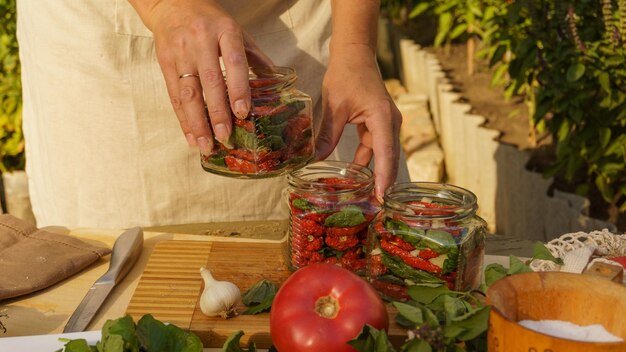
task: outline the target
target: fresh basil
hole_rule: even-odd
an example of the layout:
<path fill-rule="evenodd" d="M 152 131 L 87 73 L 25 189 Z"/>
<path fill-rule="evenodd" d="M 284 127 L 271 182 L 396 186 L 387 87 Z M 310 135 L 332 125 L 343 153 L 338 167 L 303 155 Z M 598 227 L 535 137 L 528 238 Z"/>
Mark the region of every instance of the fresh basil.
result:
<path fill-rule="evenodd" d="M 280 150 L 281 150 L 287 147 L 281 136 L 272 135 L 268 135 L 261 139 L 258 139 L 258 147 L 262 149 Z"/>
<path fill-rule="evenodd" d="M 422 245 L 435 251 L 439 253 L 444 254 L 449 252 L 453 249 L 456 249 L 458 254 L 458 248 L 456 243 L 452 235 L 446 231 L 440 230 L 427 230 L 423 238 Z"/>
<path fill-rule="evenodd" d="M 106 321 L 102 329 L 101 338 L 94 346 L 89 346 L 85 339 L 69 340 L 62 339 L 66 342 L 63 349 L 56 352 L 127 352 L 137 351 L 154 352 L 200 352 L 204 349 L 202 343 L 198 336 L 182 329 L 173 324 L 166 325 L 148 314 L 142 317 L 135 326 L 133 319 L 128 315 L 118 319 Z"/>
<path fill-rule="evenodd" d="M 433 286 L 414 285 L 409 287 L 408 293 L 411 298 L 417 302 L 424 304 L 428 304 L 434 301 L 438 296 L 447 294 L 451 293 L 447 286 L 443 284 L 438 285 L 440 286 L 431 287 Z"/>
<path fill-rule="evenodd" d="M 279 288 L 278 285 L 264 279 L 258 282 L 254 285 L 242 295 L 242 302 L 249 308 L 242 313 L 244 315 L 249 315 L 256 314 L 270 310 L 274 298 Z"/>
<path fill-rule="evenodd" d="M 351 227 L 359 225 L 365 223 L 366 219 L 362 211 L 358 206 L 353 205 L 344 206 L 340 211 L 333 214 L 326 218 L 325 223 L 325 227 Z"/>
<path fill-rule="evenodd" d="M 559 265 L 563 265 L 564 263 L 562 259 L 560 258 L 554 257 L 548 249 L 541 241 L 538 241 L 534 243 L 533 250 L 533 255 L 532 260 L 536 259 L 545 260 L 551 261 Z"/>
<path fill-rule="evenodd" d="M 507 276 L 507 269 L 500 264 L 494 263 L 486 266 L 484 273 L 485 273 L 485 283 L 487 287 L 491 286 L 495 282 Z"/>
<path fill-rule="evenodd" d="M 222 348 L 222 352 L 256 352 L 256 346 L 254 342 L 250 343 L 247 349 L 242 348 L 240 345 L 240 340 L 244 333 L 241 329 L 232 333 L 225 342 Z"/>
<path fill-rule="evenodd" d="M 440 279 L 427 272 L 420 270 L 414 268 L 406 264 L 400 259 L 396 257 L 391 255 L 383 250 L 381 250 L 381 255 L 382 263 L 396 276 L 416 282 L 433 283 L 443 283 L 443 280 Z"/>
<path fill-rule="evenodd" d="M 389 231 L 403 240 L 411 244 L 417 248 L 422 247 L 421 242 L 422 239 L 425 234 L 425 231 L 417 229 L 413 229 L 403 222 L 391 219 L 392 218 L 386 218 L 384 221 L 385 230 Z"/>
<path fill-rule="evenodd" d="M 236 147 L 243 148 L 252 151 L 257 150 L 259 143 L 258 139 L 255 133 L 249 132 L 243 128 L 238 126 L 234 126 L 232 137 L 234 143 Z"/>
<path fill-rule="evenodd" d="M 303 210 L 313 210 L 317 209 L 317 206 L 316 206 L 312 203 L 306 200 L 301 198 L 297 198 L 292 201 L 292 205 L 297 208 Z"/>
<path fill-rule="evenodd" d="M 351 346 L 356 350 L 360 352 L 394 352 L 396 351 L 391 344 L 385 331 L 383 330 L 379 330 L 367 324 L 366 324 L 355 338 L 347 342 Z"/>
<path fill-rule="evenodd" d="M 226 167 L 225 158 L 227 154 L 227 153 L 222 151 L 222 152 L 217 153 L 210 156 L 206 159 L 207 161 L 208 162 L 217 166 Z"/>
<path fill-rule="evenodd" d="M 518 258 L 510 254 L 509 259 L 509 268 L 507 272 L 507 275 L 511 275 L 519 273 L 522 273 L 533 272 L 533 271 L 528 265 Z"/>

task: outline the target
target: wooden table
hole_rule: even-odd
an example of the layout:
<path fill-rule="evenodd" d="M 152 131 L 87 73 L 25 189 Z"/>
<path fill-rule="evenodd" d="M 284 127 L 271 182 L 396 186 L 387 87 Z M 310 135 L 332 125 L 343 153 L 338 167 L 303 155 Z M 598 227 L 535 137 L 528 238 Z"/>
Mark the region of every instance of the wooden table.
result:
<path fill-rule="evenodd" d="M 65 325 L 71 315 L 96 279 L 100 277 L 107 270 L 110 256 L 106 256 L 78 274 L 46 289 L 32 294 L 0 302 L 0 313 L 4 313 L 8 317 L 0 318 L 7 330 L 1 337 L 56 334 L 62 332 Z M 113 290 L 89 326 L 87 330 L 99 330 L 108 319 L 115 319 L 123 316 L 129 303 L 150 256 L 156 244 L 164 240 L 186 240 L 203 241 L 250 242 L 279 243 L 285 239 L 267 239 L 272 237 L 277 238 L 276 233 L 265 236 L 257 233 L 253 237 L 241 232 L 246 226 L 235 226 L 239 231 L 235 236 L 230 233 L 223 233 L 219 236 L 205 235 L 194 235 L 178 233 L 169 233 L 154 231 L 144 231 L 144 246 L 141 256 L 131 271 L 121 283 Z M 78 229 L 70 230 L 56 229 L 48 229 L 57 232 L 64 232 L 82 239 L 90 243 L 112 247 L 115 240 L 124 230 Z M 508 265 L 508 258 L 500 256 L 488 256 L 484 259 L 486 263 L 498 262 Z M 276 226 L 263 224 L 246 228 L 249 230 L 276 231 Z"/>

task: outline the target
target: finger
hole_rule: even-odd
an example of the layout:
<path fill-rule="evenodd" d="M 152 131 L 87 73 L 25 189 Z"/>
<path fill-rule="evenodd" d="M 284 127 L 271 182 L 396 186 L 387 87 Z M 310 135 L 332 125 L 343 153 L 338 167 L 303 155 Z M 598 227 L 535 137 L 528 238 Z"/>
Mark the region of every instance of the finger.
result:
<path fill-rule="evenodd" d="M 241 119 L 246 118 L 249 112 L 251 104 L 249 81 L 249 71 L 241 31 L 227 30 L 220 35 L 219 43 L 220 51 L 223 59 L 226 72 L 226 78 L 228 89 L 228 93 L 231 104 L 231 108 L 237 118 Z"/>
<path fill-rule="evenodd" d="M 371 138 L 371 134 L 362 124 L 357 126 L 357 128 L 359 135 L 360 143 L 357 147 L 353 161 L 356 164 L 364 166 L 368 166 L 372 159 L 373 154 Z"/>
<path fill-rule="evenodd" d="M 315 160 L 324 160 L 333 152 L 343 132 L 345 126 L 346 120 L 339 121 L 335 119 L 326 102 L 327 98 L 323 97 L 323 118 L 316 138 L 315 145 L 316 150 L 315 153 Z"/>
<path fill-rule="evenodd" d="M 219 51 L 216 42 L 202 41 L 196 43 L 198 52 L 197 60 L 197 64 L 200 77 L 200 81 L 204 95 L 206 106 L 206 110 L 216 139 L 223 143 L 228 141 L 232 128 L 230 110 L 228 106 L 226 95 L 226 87 L 219 61 Z M 209 126 L 205 116 L 204 124 L 208 130 Z"/>
<path fill-rule="evenodd" d="M 177 72 L 179 72 L 178 87 L 179 85 L 179 94 L 183 110 L 192 133 L 196 140 L 201 152 L 205 155 L 211 155 L 213 148 L 213 142 L 212 133 L 208 124 L 200 79 L 195 73 L 198 69 L 188 61 L 177 55 Z"/>
<path fill-rule="evenodd" d="M 258 46 L 254 40 L 251 35 L 244 31 L 243 34 L 244 45 L 249 66 L 252 67 L 268 67 L 275 66 L 273 62 Z"/>
<path fill-rule="evenodd" d="M 190 146 L 196 146 L 197 144 L 196 140 L 192 132 L 185 113 L 182 106 L 179 94 L 178 75 L 175 66 L 174 60 L 167 56 L 159 56 L 159 61 L 165 80 L 168 93 L 173 109 L 178 120 L 182 131 L 187 141 Z"/>
<path fill-rule="evenodd" d="M 372 148 L 369 147 L 364 145 L 365 144 L 360 143 L 356 150 L 354 160 L 353 158 L 353 163 L 363 166 L 368 166 L 373 156 L 373 152 Z"/>
<path fill-rule="evenodd" d="M 377 114 L 382 116 L 371 117 L 366 120 L 366 125 L 368 129 L 372 134 L 372 144 L 375 166 L 375 190 L 377 198 L 382 199 L 385 191 L 395 181 L 399 160 L 399 129 L 401 121 L 401 116 L 393 104 L 389 102 L 390 106 Z"/>

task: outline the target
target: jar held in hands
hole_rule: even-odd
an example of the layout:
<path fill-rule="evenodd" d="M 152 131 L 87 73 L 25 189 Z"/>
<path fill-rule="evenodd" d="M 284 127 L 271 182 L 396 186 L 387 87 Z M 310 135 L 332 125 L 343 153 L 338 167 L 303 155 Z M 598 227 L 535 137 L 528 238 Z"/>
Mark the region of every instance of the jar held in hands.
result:
<path fill-rule="evenodd" d="M 314 149 L 311 98 L 295 88 L 296 74 L 292 68 L 281 67 L 251 69 L 249 78 L 251 93 L 252 106 L 248 115 L 244 120 L 232 115 L 233 127 L 229 141 L 222 143 L 214 139 L 215 151 L 210 155 L 201 155 L 201 166 L 208 172 L 225 176 L 240 178 L 264 178 L 282 175 L 306 165 L 314 157 Z"/>

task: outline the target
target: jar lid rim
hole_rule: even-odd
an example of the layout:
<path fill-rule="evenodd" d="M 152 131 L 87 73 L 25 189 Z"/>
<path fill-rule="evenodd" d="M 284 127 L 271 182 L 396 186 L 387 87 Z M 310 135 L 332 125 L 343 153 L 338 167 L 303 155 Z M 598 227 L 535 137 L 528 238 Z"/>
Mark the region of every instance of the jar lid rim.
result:
<path fill-rule="evenodd" d="M 451 184 L 435 182 L 406 182 L 393 185 L 387 189 L 384 195 L 384 204 L 385 208 L 402 213 L 407 216 L 440 218 L 463 217 L 475 212 L 478 208 L 476 195 L 472 192 L 464 188 Z M 444 207 L 428 207 L 426 203 L 433 202 L 445 203 Z M 397 199 L 402 195 L 402 199 Z"/>

